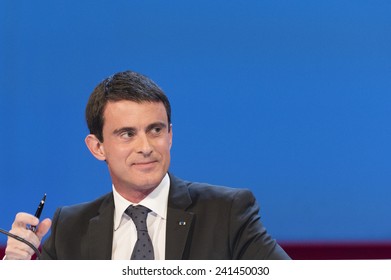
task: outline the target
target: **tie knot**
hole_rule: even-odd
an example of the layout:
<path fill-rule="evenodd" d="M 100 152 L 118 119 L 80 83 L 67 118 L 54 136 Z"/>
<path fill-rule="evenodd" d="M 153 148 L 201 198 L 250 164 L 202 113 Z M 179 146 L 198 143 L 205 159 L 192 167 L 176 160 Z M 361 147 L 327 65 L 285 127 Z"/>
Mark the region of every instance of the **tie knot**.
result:
<path fill-rule="evenodd" d="M 151 210 L 146 207 L 139 205 L 135 206 L 131 205 L 125 211 L 125 212 L 133 221 L 135 225 L 137 230 L 147 230 L 146 222 L 147 216 L 148 214 Z"/>

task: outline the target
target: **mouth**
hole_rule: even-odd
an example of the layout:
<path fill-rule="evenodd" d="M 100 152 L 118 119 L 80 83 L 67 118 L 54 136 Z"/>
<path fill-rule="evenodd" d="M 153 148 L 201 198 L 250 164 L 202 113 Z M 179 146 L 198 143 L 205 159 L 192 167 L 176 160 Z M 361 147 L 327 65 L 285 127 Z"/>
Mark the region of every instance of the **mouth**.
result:
<path fill-rule="evenodd" d="M 153 167 L 159 162 L 156 160 L 152 160 L 154 161 L 136 162 L 132 164 L 133 166 L 139 169 L 148 169 Z"/>

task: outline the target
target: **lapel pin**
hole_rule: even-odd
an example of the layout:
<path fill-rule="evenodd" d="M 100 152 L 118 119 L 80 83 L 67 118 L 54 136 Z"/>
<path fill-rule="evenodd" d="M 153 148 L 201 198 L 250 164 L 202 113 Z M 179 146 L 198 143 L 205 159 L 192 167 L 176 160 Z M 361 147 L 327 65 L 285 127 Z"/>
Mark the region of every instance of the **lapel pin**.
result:
<path fill-rule="evenodd" d="M 181 226 L 185 226 L 186 224 L 186 222 L 184 221 L 179 221 L 178 225 L 179 224 Z"/>

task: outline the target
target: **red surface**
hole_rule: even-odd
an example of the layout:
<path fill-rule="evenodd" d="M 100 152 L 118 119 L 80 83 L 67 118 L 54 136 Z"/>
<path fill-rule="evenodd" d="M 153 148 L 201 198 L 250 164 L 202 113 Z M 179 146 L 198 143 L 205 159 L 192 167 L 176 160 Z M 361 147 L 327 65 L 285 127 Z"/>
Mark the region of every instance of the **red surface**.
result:
<path fill-rule="evenodd" d="M 292 259 L 299 260 L 329 260 L 360 259 L 391 259 L 391 241 L 386 242 L 337 242 L 295 243 L 281 243 L 281 245 L 291 257 Z"/>
<path fill-rule="evenodd" d="M 387 242 L 332 242 L 300 243 L 291 243 L 293 242 L 279 243 L 294 260 L 332 260 L 355 259 L 391 259 L 391 241 Z M 4 246 L 0 246 L 0 259 L 2 259 L 4 255 Z"/>

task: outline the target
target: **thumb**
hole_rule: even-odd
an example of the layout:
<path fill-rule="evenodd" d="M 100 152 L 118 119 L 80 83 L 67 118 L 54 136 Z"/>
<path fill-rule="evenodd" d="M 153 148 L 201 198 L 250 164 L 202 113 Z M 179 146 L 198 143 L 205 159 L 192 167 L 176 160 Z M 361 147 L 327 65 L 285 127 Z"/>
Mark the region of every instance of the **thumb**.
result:
<path fill-rule="evenodd" d="M 37 229 L 36 234 L 40 240 L 46 235 L 49 230 L 51 226 L 52 222 L 49 218 L 46 218 L 39 224 Z"/>

